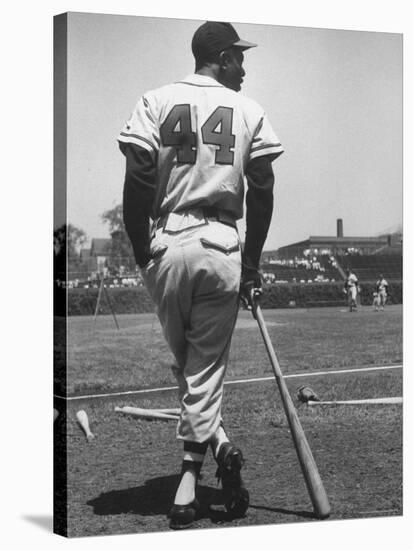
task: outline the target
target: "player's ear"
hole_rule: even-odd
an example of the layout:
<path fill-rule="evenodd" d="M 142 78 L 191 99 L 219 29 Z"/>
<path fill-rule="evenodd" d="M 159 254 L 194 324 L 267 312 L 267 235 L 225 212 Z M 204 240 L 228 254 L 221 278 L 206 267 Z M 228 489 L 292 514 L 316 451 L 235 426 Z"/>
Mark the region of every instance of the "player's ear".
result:
<path fill-rule="evenodd" d="M 227 50 L 223 50 L 225 51 L 220 52 L 219 56 L 219 60 L 220 68 L 222 69 L 226 69 L 231 59 L 231 56 L 229 51 Z"/>

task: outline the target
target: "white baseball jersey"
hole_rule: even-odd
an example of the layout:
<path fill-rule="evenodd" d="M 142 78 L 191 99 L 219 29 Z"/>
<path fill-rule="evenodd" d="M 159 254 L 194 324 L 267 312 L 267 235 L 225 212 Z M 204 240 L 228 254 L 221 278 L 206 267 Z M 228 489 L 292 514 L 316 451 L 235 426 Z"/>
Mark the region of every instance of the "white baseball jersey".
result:
<path fill-rule="evenodd" d="M 154 217 L 202 206 L 213 206 L 228 211 L 237 219 L 243 216 L 244 172 L 249 161 L 260 156 L 271 155 L 275 158 L 282 153 L 283 149 L 263 110 L 256 102 L 225 87 L 211 77 L 194 74 L 182 80 L 148 92 L 140 98 L 131 116 L 118 137 L 119 142 L 133 143 L 147 150 L 152 156 L 157 166 L 157 189 L 154 208 Z"/>
<path fill-rule="evenodd" d="M 352 273 L 351 272 L 347 278 L 347 286 L 350 288 L 355 287 L 358 282 L 358 280 L 356 276 Z"/>
<path fill-rule="evenodd" d="M 388 285 L 387 281 L 383 278 L 384 279 L 379 279 L 376 284 L 376 285 L 378 292 L 385 293 L 386 293 Z"/>

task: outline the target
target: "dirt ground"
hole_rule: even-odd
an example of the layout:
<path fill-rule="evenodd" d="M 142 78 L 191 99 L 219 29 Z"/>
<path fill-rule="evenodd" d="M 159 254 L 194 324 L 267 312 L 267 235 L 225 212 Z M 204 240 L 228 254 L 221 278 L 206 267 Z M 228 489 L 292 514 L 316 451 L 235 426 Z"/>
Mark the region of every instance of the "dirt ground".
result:
<path fill-rule="evenodd" d="M 129 405 L 143 407 L 176 407 L 175 392 L 169 391 L 144 396 L 69 402 L 66 414 L 63 410 L 55 423 L 56 434 L 67 432 L 67 460 L 68 514 L 67 533 L 70 537 L 163 531 L 169 530 L 167 516 L 178 481 L 177 474 L 180 468 L 181 445 L 175 440 L 175 421 L 148 421 L 114 412 L 114 406 Z M 230 521 L 222 504 L 220 491 L 215 478 L 215 464 L 209 451 L 198 490 L 202 508 L 194 529 L 316 521 L 286 421 L 275 382 L 271 380 L 226 387 L 224 417 L 232 440 L 243 449 L 246 460 L 243 472 L 251 502 L 246 517 Z M 328 494 L 332 510 L 330 520 L 398 515 L 402 515 L 402 405 L 381 405 L 310 407 L 300 405 L 298 413 Z M 324 399 L 335 399 L 402 395 L 402 369 L 356 374 L 329 375 L 313 378 L 288 379 L 288 386 L 293 397 L 300 385 L 309 385 Z M 86 409 L 95 439 L 88 442 L 76 422 L 75 414 L 78 409 Z M 65 469 L 63 448 L 57 446 L 57 479 Z"/>

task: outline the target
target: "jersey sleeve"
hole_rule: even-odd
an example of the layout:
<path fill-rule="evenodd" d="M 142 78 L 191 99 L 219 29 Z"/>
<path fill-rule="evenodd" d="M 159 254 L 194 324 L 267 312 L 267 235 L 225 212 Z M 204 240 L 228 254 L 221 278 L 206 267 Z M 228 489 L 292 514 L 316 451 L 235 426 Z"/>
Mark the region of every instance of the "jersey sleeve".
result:
<path fill-rule="evenodd" d="M 153 99 L 144 95 L 139 100 L 134 110 L 118 136 L 118 141 L 122 143 L 132 143 L 147 150 L 151 155 L 154 160 L 159 150 L 160 141 L 159 134 L 159 130 L 154 111 Z"/>
<path fill-rule="evenodd" d="M 275 160 L 280 155 L 284 152 L 284 150 L 278 138 L 274 132 L 265 113 L 262 114 L 253 136 L 249 154 L 249 160 L 262 156 L 268 155 L 271 156 L 271 160 Z"/>

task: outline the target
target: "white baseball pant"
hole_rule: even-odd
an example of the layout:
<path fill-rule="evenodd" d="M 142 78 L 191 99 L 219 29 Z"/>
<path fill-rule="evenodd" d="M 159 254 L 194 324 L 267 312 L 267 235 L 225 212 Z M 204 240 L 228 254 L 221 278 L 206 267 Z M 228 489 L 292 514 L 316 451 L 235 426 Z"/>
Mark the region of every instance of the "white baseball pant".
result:
<path fill-rule="evenodd" d="M 151 242 L 151 250 L 153 257 L 141 272 L 148 290 L 157 308 L 157 312 L 165 337 L 177 362 L 172 368 L 178 383 L 181 412 L 177 427 L 177 439 L 204 443 L 218 430 L 221 419 L 221 408 L 224 378 L 227 366 L 231 339 L 238 312 L 241 263 L 241 254 L 239 238 L 236 228 L 204 217 L 201 211 L 193 211 L 183 214 L 170 214 L 164 227 L 157 230 Z"/>

